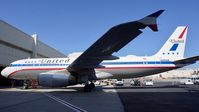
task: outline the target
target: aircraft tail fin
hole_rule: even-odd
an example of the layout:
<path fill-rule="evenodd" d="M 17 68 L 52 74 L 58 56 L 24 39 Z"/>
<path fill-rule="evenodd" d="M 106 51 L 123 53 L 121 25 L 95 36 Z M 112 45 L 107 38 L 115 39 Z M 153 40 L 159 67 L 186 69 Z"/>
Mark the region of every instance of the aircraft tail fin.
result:
<path fill-rule="evenodd" d="M 158 11 L 143 18 L 137 21 L 149 27 L 151 30 L 156 32 L 157 30 L 158 32 L 157 21 L 157 17 L 159 17 L 162 13 L 163 11 L 164 13 L 164 10 L 160 10 Z"/>
<path fill-rule="evenodd" d="M 163 46 L 154 56 L 164 58 L 162 59 L 176 60 L 183 59 L 184 57 L 184 53 L 185 49 L 186 39 L 187 35 L 188 27 L 184 26 L 180 26 L 176 28 L 176 29 L 170 37 Z"/>

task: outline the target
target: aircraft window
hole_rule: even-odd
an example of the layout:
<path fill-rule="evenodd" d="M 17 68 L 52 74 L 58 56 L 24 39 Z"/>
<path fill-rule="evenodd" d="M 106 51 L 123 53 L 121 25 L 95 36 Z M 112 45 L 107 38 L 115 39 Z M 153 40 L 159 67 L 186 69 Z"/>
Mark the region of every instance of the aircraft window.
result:
<path fill-rule="evenodd" d="M 168 51 L 168 56 L 170 54 Z"/>
<path fill-rule="evenodd" d="M 165 53 L 162 54 L 165 55 Z"/>

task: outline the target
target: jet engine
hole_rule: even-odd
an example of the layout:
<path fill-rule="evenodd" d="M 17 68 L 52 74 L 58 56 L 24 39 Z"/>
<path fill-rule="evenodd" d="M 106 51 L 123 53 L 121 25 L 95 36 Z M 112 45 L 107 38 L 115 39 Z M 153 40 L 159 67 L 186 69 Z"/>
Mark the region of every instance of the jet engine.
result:
<path fill-rule="evenodd" d="M 63 87 L 71 85 L 73 85 L 77 84 L 76 78 L 73 76 L 69 74 L 42 74 L 38 75 L 38 83 L 40 86 L 49 87 Z"/>
<path fill-rule="evenodd" d="M 113 77 L 113 75 L 109 73 L 105 72 L 101 72 L 97 71 L 95 76 L 96 76 L 97 79 L 107 79 L 111 77 Z"/>

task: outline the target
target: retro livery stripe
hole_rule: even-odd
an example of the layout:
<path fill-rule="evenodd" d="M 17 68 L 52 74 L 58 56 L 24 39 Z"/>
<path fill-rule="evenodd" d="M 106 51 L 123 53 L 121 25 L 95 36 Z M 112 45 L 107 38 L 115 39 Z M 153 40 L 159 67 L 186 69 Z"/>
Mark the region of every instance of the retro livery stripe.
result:
<path fill-rule="evenodd" d="M 173 44 L 173 45 L 170 49 L 170 51 L 176 51 L 177 48 L 179 44 Z"/>
<path fill-rule="evenodd" d="M 177 66 L 173 65 L 169 65 L 163 66 L 165 65 L 158 65 L 160 66 L 156 65 L 157 66 L 153 65 L 155 66 L 149 66 L 145 65 L 147 66 L 135 66 L 121 67 L 123 66 L 115 67 L 110 67 L 100 68 L 96 68 L 96 70 L 114 70 L 112 69 L 117 70 L 123 70 L 132 69 L 136 69 L 151 68 L 177 68 Z M 16 73 L 24 71 L 43 71 L 58 70 L 65 70 L 65 68 L 60 68 L 56 67 L 58 68 L 26 68 L 14 71 L 8 75 L 8 78 L 10 78 L 16 74 Z"/>
<path fill-rule="evenodd" d="M 182 39 L 185 32 L 187 28 L 186 26 L 181 34 L 180 33 L 179 39 Z"/>
<path fill-rule="evenodd" d="M 103 62 L 99 65 L 122 65 L 120 66 L 125 65 L 137 65 L 150 64 L 148 65 L 157 64 L 165 64 L 163 65 L 168 64 L 174 64 L 172 62 L 168 61 L 137 61 L 133 62 Z M 30 67 L 28 66 L 33 67 L 31 66 L 37 67 L 38 66 L 43 67 L 58 66 L 67 66 L 70 64 L 11 64 L 10 67 Z"/>

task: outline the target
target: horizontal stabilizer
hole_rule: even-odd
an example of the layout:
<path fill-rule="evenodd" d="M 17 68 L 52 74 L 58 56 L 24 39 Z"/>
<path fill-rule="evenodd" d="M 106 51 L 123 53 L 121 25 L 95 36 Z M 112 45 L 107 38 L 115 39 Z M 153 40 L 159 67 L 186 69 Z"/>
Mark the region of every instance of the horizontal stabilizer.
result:
<path fill-rule="evenodd" d="M 174 60 L 174 64 L 190 64 L 194 63 L 199 60 L 199 56 L 196 56 L 188 58 L 175 61 Z"/>

